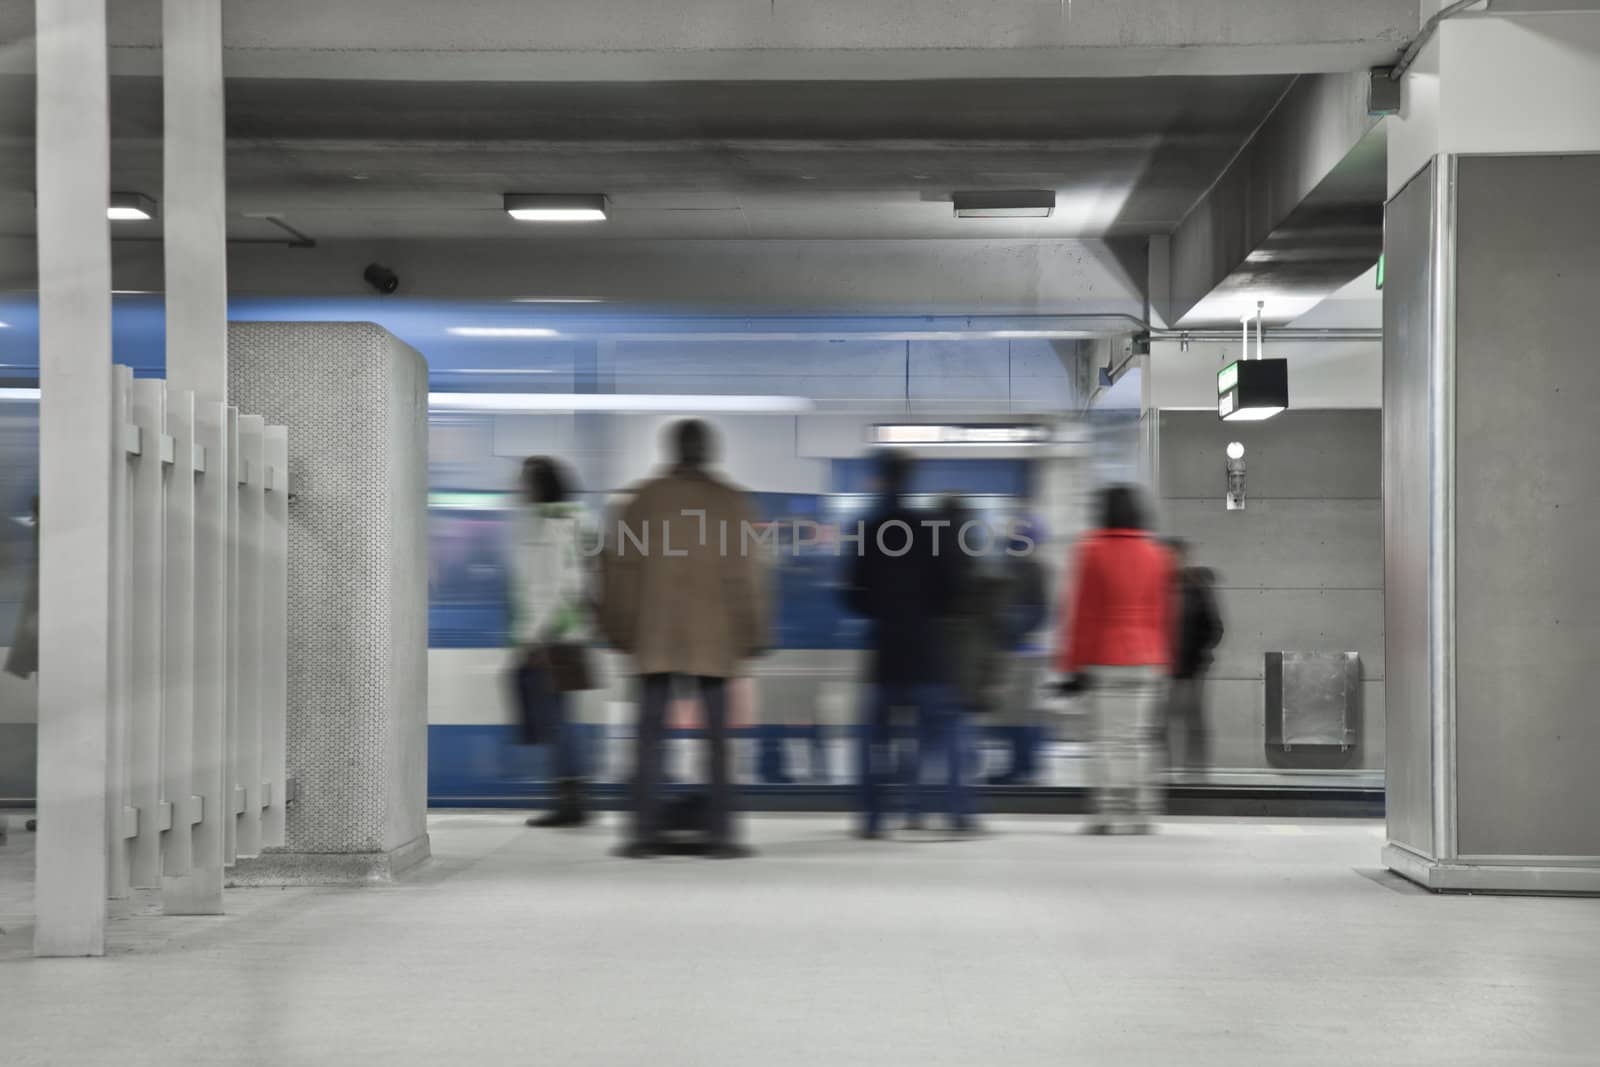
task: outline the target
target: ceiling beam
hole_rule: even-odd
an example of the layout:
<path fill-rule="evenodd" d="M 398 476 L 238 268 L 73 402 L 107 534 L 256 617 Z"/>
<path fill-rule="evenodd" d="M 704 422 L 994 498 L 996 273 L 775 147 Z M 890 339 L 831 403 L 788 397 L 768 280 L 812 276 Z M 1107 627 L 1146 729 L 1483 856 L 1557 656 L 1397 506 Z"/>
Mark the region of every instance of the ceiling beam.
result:
<path fill-rule="evenodd" d="M 1297 80 L 1205 196 L 1191 210 L 1170 238 L 1167 269 L 1151 298 L 1154 313 L 1165 326 L 1234 326 L 1261 303 L 1263 319 L 1271 325 L 1289 322 L 1372 266 L 1381 251 L 1386 169 L 1384 129 L 1367 108 L 1367 74 L 1308 75 Z"/>
<path fill-rule="evenodd" d="M 1274 73 L 1359 70 L 1391 59 L 1418 30 L 1417 0 L 993 0 L 969 4 L 898 0 L 821 3 L 814 0 L 700 0 L 692 6 L 653 0 L 459 0 L 443 18 L 438 0 L 271 0 L 224 0 L 226 61 L 229 77 L 350 78 L 385 80 L 625 81 L 689 79 L 978 78 Z M 113 73 L 148 73 L 160 68 L 159 0 L 120 0 L 110 6 Z M 28 4 L 0 8 L 0 41 L 28 39 Z M 0 50 L 0 63 L 32 62 L 18 50 Z"/>

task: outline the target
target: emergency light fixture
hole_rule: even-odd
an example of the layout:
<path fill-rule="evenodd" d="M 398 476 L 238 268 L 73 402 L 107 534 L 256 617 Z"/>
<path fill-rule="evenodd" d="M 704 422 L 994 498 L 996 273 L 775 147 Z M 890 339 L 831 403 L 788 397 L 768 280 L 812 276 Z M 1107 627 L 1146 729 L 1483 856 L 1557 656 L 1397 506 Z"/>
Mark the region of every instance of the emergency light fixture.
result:
<path fill-rule="evenodd" d="M 602 194 L 503 194 L 504 210 L 517 221 L 552 222 L 603 221 L 607 219 L 607 198 Z"/>

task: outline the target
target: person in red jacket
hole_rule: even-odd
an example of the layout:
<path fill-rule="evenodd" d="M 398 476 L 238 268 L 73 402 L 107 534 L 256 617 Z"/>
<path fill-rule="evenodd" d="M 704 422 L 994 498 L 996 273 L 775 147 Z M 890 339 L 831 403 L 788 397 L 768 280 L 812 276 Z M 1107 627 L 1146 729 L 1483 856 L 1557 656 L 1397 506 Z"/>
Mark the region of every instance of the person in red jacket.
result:
<path fill-rule="evenodd" d="M 1079 541 L 1060 616 L 1066 621 L 1057 655 L 1057 667 L 1066 677 L 1065 690 L 1091 692 L 1094 745 L 1091 780 L 1095 817 L 1087 829 L 1094 833 L 1149 833 L 1159 808 L 1160 736 L 1163 700 L 1170 663 L 1174 617 L 1175 565 L 1171 552 L 1149 534 L 1137 489 L 1113 485 L 1102 492 L 1100 527 Z"/>

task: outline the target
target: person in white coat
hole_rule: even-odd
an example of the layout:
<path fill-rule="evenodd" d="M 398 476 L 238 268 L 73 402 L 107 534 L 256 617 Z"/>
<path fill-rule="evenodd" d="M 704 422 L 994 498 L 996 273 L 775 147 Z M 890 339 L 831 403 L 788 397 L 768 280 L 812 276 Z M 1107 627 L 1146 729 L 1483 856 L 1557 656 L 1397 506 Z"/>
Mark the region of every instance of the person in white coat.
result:
<path fill-rule="evenodd" d="M 587 816 L 580 736 L 570 711 L 569 696 L 555 685 L 544 654 L 551 643 L 581 641 L 585 633 L 586 600 L 582 551 L 582 525 L 578 507 L 571 502 L 570 482 L 555 459 L 541 456 L 525 459 L 521 475 L 523 504 L 516 517 L 508 556 L 511 581 L 511 633 L 515 651 L 512 676 L 521 719 L 523 743 L 550 745 L 554 803 L 548 813 L 528 819 L 529 826 L 563 827 L 583 824 Z"/>

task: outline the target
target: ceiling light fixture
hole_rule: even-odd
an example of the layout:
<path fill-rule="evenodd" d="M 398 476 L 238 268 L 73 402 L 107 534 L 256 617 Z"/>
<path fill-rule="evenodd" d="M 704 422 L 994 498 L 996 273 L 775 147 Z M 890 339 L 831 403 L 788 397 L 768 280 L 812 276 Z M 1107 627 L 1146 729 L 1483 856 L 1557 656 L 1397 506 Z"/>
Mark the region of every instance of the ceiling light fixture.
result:
<path fill-rule="evenodd" d="M 514 298 L 512 302 L 519 303 L 544 304 L 580 304 L 603 303 L 606 299 L 598 297 L 523 297 L 521 298 Z"/>
<path fill-rule="evenodd" d="M 549 222 L 603 221 L 607 219 L 607 198 L 602 194 L 503 194 L 503 204 L 506 212 L 519 221 Z"/>
<path fill-rule="evenodd" d="M 157 205 L 154 199 L 137 192 L 115 192 L 110 195 L 107 211 L 107 219 L 115 221 L 144 221 L 154 219 L 157 214 Z"/>
<path fill-rule="evenodd" d="M 1053 190 L 1004 190 L 1000 191 L 973 191 L 955 192 L 952 196 L 955 216 L 959 218 L 1044 218 L 1052 215 L 1057 197 Z"/>
<path fill-rule="evenodd" d="M 550 338 L 560 336 L 557 330 L 546 328 L 518 327 L 452 327 L 447 331 L 453 335 L 467 337 L 490 338 Z"/>

